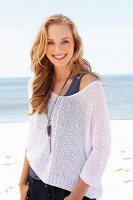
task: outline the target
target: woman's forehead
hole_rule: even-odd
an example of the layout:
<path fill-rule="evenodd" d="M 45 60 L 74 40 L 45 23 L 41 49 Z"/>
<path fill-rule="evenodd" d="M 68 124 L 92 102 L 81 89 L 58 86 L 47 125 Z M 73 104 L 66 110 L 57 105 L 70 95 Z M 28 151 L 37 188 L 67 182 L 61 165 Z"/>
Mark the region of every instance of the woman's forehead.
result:
<path fill-rule="evenodd" d="M 48 37 L 48 39 L 53 39 L 57 37 L 63 38 L 61 39 L 67 38 L 67 39 L 72 37 L 72 32 L 69 26 L 70 25 L 62 24 L 52 24 L 54 25 L 50 25 L 48 28 L 48 33 L 47 31 Z"/>

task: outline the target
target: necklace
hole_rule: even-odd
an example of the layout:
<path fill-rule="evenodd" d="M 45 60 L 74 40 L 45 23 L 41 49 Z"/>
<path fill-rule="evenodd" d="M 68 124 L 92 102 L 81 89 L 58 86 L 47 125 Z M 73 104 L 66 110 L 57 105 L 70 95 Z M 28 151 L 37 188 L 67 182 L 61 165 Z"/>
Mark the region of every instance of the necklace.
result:
<path fill-rule="evenodd" d="M 48 136 L 50 139 L 49 138 L 50 148 L 50 154 L 52 150 L 51 149 L 51 128 L 52 130 L 51 121 L 51 117 L 53 109 L 58 98 L 60 94 L 68 80 L 72 72 L 70 72 L 70 73 L 64 84 L 59 93 L 55 101 L 54 102 L 53 106 L 49 115 L 49 117 L 47 116 L 48 121 L 47 128 L 47 132 Z"/>

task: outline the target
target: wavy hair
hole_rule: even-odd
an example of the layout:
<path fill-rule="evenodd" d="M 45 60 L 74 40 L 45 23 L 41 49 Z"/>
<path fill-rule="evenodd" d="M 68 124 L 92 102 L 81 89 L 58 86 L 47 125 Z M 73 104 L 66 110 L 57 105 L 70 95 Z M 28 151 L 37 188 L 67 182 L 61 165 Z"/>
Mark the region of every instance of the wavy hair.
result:
<path fill-rule="evenodd" d="M 30 115 L 34 114 L 37 109 L 39 114 L 43 113 L 47 113 L 47 107 L 53 85 L 54 69 L 53 65 L 46 55 L 47 35 L 48 28 L 50 25 L 57 24 L 65 24 L 69 26 L 72 32 L 74 41 L 74 53 L 71 59 L 68 64 L 69 68 L 72 73 L 71 76 L 73 77 L 78 73 L 82 74 L 89 73 L 100 79 L 100 76 L 92 71 L 91 67 L 87 60 L 83 59 L 83 48 L 82 41 L 76 27 L 72 21 L 72 20 L 65 16 L 61 14 L 56 14 L 46 19 L 40 28 L 31 50 L 31 70 L 34 74 L 34 76 L 32 84 L 32 96 L 29 101 L 30 101 L 32 109 L 32 112 L 28 114 Z"/>

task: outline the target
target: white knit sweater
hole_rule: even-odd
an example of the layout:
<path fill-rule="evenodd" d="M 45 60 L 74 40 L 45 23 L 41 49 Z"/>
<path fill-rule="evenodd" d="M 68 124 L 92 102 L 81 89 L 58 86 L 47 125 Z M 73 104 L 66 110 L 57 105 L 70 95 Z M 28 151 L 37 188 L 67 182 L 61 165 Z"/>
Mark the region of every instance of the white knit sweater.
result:
<path fill-rule="evenodd" d="M 51 121 L 52 127 L 52 153 L 50 154 L 49 142 L 46 129 L 47 125 L 47 116 L 44 114 L 39 115 L 37 111 L 34 115 L 29 117 L 29 133 L 26 146 L 26 155 L 31 167 L 43 182 L 58 187 L 71 191 L 74 187 L 80 178 L 91 187 L 85 192 L 84 196 L 98 199 L 101 197 L 103 189 L 101 182 L 101 178 L 105 169 L 109 155 L 110 155 L 111 139 L 108 111 L 103 87 L 100 81 L 97 80 L 92 82 L 79 92 L 69 96 L 59 96 L 57 101 L 53 110 Z M 48 110 L 50 111 L 53 103 L 58 95 L 52 92 L 48 105 Z M 30 99 L 32 93 L 32 80 L 30 80 L 28 84 L 28 94 Z M 30 111 L 32 107 L 29 105 Z"/>

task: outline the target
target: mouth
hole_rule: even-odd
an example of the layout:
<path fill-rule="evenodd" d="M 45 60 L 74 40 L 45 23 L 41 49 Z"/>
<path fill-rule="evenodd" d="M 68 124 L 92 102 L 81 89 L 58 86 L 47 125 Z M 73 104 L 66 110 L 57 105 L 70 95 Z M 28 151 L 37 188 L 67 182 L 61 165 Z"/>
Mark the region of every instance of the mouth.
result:
<path fill-rule="evenodd" d="M 58 55 L 53 55 L 53 57 L 57 60 L 61 60 L 65 58 L 67 54 L 60 54 Z"/>

